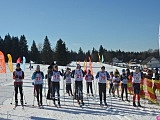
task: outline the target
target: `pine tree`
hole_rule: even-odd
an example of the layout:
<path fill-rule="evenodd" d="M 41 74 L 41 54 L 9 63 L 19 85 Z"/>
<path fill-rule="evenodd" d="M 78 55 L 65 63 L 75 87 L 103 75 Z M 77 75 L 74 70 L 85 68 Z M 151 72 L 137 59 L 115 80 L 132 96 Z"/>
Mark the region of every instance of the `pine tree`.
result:
<path fill-rule="evenodd" d="M 79 58 L 76 60 L 80 61 L 84 61 L 85 59 L 85 54 L 82 49 L 81 46 L 79 49 L 77 58 Z"/>
<path fill-rule="evenodd" d="M 12 40 L 12 44 L 11 42 L 12 46 L 10 49 L 11 49 L 11 53 L 10 53 L 12 56 L 12 61 L 15 62 L 16 62 L 17 58 L 20 57 L 20 53 L 19 42 L 19 38 L 18 37 L 14 37 L 13 35 Z"/>
<path fill-rule="evenodd" d="M 70 62 L 70 58 L 69 60 L 70 56 L 68 50 L 67 50 L 65 42 L 64 42 L 60 39 L 57 41 L 55 53 L 56 59 L 56 63 L 59 65 L 65 66 L 66 65 Z"/>
<path fill-rule="evenodd" d="M 51 64 L 53 61 L 53 51 L 52 51 L 50 42 L 47 36 L 46 36 L 44 40 L 43 49 L 42 47 L 42 51 L 41 55 L 42 53 L 41 58 L 43 63 L 47 64 Z"/>
<path fill-rule="evenodd" d="M 89 58 L 91 55 L 90 51 L 88 49 L 88 52 L 86 52 L 86 56 L 85 60 L 88 61 L 89 61 Z"/>
<path fill-rule="evenodd" d="M 4 51 L 4 55 L 8 55 L 6 54 L 11 53 L 11 46 L 12 48 L 11 41 L 12 43 L 11 38 L 11 36 L 9 34 L 5 36 L 4 41 L 4 47 L 5 45 Z M 5 56 L 5 60 L 7 57 L 8 56 Z"/>
<path fill-rule="evenodd" d="M 104 49 L 102 45 L 101 44 L 99 50 L 99 54 L 101 57 L 104 53 Z"/>
<path fill-rule="evenodd" d="M 31 47 L 30 56 L 30 60 L 34 61 L 35 63 L 39 63 L 40 61 L 40 54 L 36 45 L 35 41 L 33 40 L 32 46 Z"/>
<path fill-rule="evenodd" d="M 98 56 L 98 52 L 99 51 L 95 50 L 95 48 L 92 49 L 91 58 L 93 62 L 98 62 L 99 61 Z"/>
<path fill-rule="evenodd" d="M 28 55 L 28 47 L 26 37 L 23 35 L 20 36 L 19 47 L 20 55 L 18 56 L 22 58 L 24 56 L 26 58 L 27 62 L 29 62 Z"/>
<path fill-rule="evenodd" d="M 1 37 L 0 35 L 0 52 L 1 50 L 4 54 L 4 41 Z"/>

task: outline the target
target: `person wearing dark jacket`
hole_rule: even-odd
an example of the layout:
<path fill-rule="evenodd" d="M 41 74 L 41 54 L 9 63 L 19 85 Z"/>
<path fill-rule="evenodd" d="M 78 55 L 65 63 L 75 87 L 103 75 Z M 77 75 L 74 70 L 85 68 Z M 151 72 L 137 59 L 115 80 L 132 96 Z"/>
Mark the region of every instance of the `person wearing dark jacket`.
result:
<path fill-rule="evenodd" d="M 55 64 L 53 62 L 48 68 L 47 74 L 48 86 L 47 99 L 51 99 L 52 95 L 52 86 L 51 79 L 52 73 L 52 69 Z"/>
<path fill-rule="evenodd" d="M 123 98 L 123 94 L 125 90 L 126 100 L 127 102 L 128 100 L 128 90 L 127 89 L 128 79 L 125 69 L 122 69 L 122 74 L 120 78 L 121 80 L 121 86 L 122 90 L 121 95 L 122 101 L 124 101 Z"/>
<path fill-rule="evenodd" d="M 19 105 L 18 104 L 18 97 L 17 99 L 18 92 L 18 88 L 19 90 L 21 99 L 20 100 L 22 106 L 23 104 L 23 85 L 24 73 L 20 67 L 20 63 L 17 63 L 16 65 L 16 69 L 13 73 L 14 84 L 15 96 L 15 106 Z"/>

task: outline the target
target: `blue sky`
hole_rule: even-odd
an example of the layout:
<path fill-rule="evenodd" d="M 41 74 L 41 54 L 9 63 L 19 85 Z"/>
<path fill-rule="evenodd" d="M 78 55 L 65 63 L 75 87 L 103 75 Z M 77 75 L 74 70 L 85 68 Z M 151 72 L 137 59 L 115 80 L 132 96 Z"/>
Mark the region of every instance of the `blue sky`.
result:
<path fill-rule="evenodd" d="M 66 44 L 69 50 L 73 50 L 77 52 L 79 50 L 80 46 L 85 52 L 94 48 L 98 50 L 101 44 L 105 49 L 110 50 L 137 51 L 135 52 L 144 51 L 151 49 L 158 49 L 158 29 L 160 22 L 160 0 L 0 0 L 0 35 L 3 39 L 8 32 L 11 36 L 19 36 L 24 34 L 28 42 L 29 49 L 34 39 L 36 44 L 43 43 L 45 36 L 47 35 L 50 41 L 53 48 L 54 48 L 58 39 L 61 38 Z"/>

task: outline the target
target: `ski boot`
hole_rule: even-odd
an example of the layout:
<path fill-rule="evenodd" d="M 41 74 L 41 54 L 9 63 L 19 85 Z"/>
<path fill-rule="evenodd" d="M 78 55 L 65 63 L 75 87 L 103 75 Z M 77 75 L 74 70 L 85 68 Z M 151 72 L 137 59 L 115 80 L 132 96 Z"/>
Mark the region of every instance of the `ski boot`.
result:
<path fill-rule="evenodd" d="M 133 106 L 136 107 L 137 107 L 135 103 L 136 102 L 133 102 Z"/>
<path fill-rule="evenodd" d="M 142 107 L 140 104 L 140 102 L 138 102 L 138 107 Z"/>

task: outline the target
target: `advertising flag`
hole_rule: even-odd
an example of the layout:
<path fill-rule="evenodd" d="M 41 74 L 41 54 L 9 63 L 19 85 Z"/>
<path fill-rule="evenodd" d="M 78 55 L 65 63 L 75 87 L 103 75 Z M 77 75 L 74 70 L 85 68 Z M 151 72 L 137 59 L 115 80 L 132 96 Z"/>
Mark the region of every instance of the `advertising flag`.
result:
<path fill-rule="evenodd" d="M 6 73 L 6 67 L 4 55 L 0 50 L 0 73 Z"/>
<path fill-rule="evenodd" d="M 8 66 L 11 72 L 13 72 L 13 68 L 12 57 L 10 54 L 7 54 L 8 58 Z"/>

